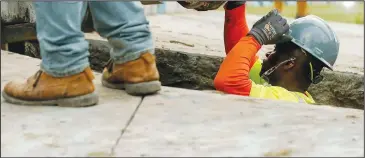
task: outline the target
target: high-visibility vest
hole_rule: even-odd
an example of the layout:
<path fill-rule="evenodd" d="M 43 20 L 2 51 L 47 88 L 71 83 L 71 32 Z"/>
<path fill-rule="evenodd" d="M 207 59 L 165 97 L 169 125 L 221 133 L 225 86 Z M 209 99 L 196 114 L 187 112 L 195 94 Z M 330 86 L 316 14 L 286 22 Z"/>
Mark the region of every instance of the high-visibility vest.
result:
<path fill-rule="evenodd" d="M 252 87 L 250 93 L 250 97 L 262 98 L 278 100 L 290 101 L 292 102 L 301 103 L 314 104 L 315 102 L 312 97 L 308 92 L 302 93 L 289 91 L 284 88 L 277 86 L 272 86 L 270 85 L 261 78 L 259 74 L 261 70 L 262 66 L 262 60 L 258 58 L 250 70 L 249 75 L 250 79 L 254 82 L 252 82 Z"/>

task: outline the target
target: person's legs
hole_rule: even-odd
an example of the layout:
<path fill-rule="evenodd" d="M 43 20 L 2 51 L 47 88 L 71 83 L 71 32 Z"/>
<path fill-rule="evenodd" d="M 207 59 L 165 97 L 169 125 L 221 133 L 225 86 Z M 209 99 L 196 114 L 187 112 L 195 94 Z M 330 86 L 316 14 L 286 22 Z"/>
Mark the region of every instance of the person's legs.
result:
<path fill-rule="evenodd" d="M 141 3 L 136 1 L 124 2 L 117 1 L 101 2 L 92 1 L 94 2 L 90 2 L 90 9 L 93 16 L 95 28 L 100 35 L 107 38 L 112 47 L 111 52 L 111 59 L 103 73 L 103 85 L 110 88 L 125 89 L 128 94 L 140 95 L 154 93 L 160 90 L 161 84 L 159 81 L 159 74 L 156 65 L 154 53 L 154 45 L 148 22 L 145 16 L 143 7 Z"/>
<path fill-rule="evenodd" d="M 76 74 L 82 72 L 85 68 L 89 66 L 88 58 L 89 54 L 88 49 L 88 42 L 85 40 L 83 32 L 81 30 L 81 23 L 86 10 L 86 3 L 81 1 L 65 2 L 55 2 L 34 2 L 37 24 L 37 37 L 40 44 L 40 50 L 42 59 L 41 68 L 43 70 L 49 74 L 56 77 L 62 77 Z"/>
<path fill-rule="evenodd" d="M 88 56 L 88 42 L 84 39 L 84 35 L 81 31 L 81 22 L 86 9 L 86 3 L 82 2 L 58 2 L 34 2 L 34 6 L 36 14 L 36 21 L 37 37 L 40 44 L 40 53 L 42 58 L 41 69 L 37 74 L 29 78 L 25 83 L 12 81 L 5 86 L 3 95 L 6 100 L 13 103 L 22 104 L 54 104 L 62 106 L 87 106 L 96 104 L 98 100 L 97 96 L 94 92 L 95 88 L 92 82 L 93 74 L 89 67 Z"/>

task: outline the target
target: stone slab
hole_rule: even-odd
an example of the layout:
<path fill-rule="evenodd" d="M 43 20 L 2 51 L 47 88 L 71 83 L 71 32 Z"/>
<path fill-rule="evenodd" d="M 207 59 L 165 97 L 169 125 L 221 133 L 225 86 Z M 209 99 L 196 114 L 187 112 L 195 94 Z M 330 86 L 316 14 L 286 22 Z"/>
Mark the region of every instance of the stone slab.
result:
<path fill-rule="evenodd" d="M 224 11 L 209 11 L 205 12 L 192 12 L 180 14 L 171 14 L 148 16 L 148 20 L 150 21 L 150 25 L 155 41 L 156 47 L 160 48 L 186 52 L 220 56 L 225 56 L 224 43 L 223 39 L 224 15 Z M 340 41 L 340 52 L 334 67 L 335 71 L 350 72 L 361 74 L 364 74 L 363 66 L 364 60 L 364 25 L 339 23 L 335 22 L 329 22 L 329 24 L 337 34 Z M 246 18 L 249 28 L 261 17 L 259 16 L 247 14 Z M 265 53 L 274 48 L 272 45 L 262 47 L 258 54 L 263 58 Z M 95 34 L 87 34 L 85 38 L 91 38 L 96 39 L 101 38 Z M 289 23 L 294 19 L 288 18 Z"/>
<path fill-rule="evenodd" d="M 200 12 L 180 14 L 162 15 L 147 17 L 150 21 L 152 33 L 154 34 L 156 46 L 160 48 L 169 48 L 175 50 L 183 50 L 190 53 L 196 53 L 221 56 L 225 56 L 223 36 L 224 20 L 224 11 L 208 11 L 206 12 Z M 340 52 L 334 67 L 335 71 L 351 72 L 364 74 L 363 68 L 364 58 L 364 25 L 339 23 L 335 22 L 328 22 L 330 26 L 334 29 L 341 43 L 340 46 Z M 249 28 L 262 16 L 246 14 L 246 18 Z M 272 45 L 262 47 L 258 54 L 263 58 L 265 53 L 274 48 Z M 191 45 L 194 45 L 194 47 L 169 42 L 172 40 L 177 41 Z M 295 19 L 288 18 L 289 23 Z"/>
<path fill-rule="evenodd" d="M 34 23 L 36 18 L 35 11 L 33 5 L 31 1 L 1 1 L 1 21 L 4 23 L 25 23 L 23 22 L 30 23 Z"/>
<path fill-rule="evenodd" d="M 1 100 L 1 156 L 145 156 L 364 156 L 364 129 L 363 110 L 337 108 L 326 106 L 314 106 L 277 101 L 271 101 L 231 95 L 226 95 L 213 91 L 198 91 L 164 87 L 158 95 L 149 96 L 144 98 L 136 115 L 122 137 L 121 131 L 142 98 L 126 95 L 124 92 L 102 88 L 99 83 L 100 74 L 96 74 L 96 84 L 101 98 L 100 105 L 92 107 L 84 108 L 34 107 L 12 105 Z M 32 74 L 38 69 L 39 60 L 5 51 L 1 51 L 1 61 L 2 89 L 6 82 L 15 78 L 24 79 Z M 122 138 L 117 144 L 118 138 Z"/>
<path fill-rule="evenodd" d="M 96 73 L 96 78 L 95 83 L 100 99 L 99 105 L 86 108 L 71 108 L 32 106 L 25 106 L 13 105 L 5 102 L 1 96 L 1 156 L 9 157 L 10 156 L 45 156 L 49 157 L 58 156 L 78 156 L 82 157 L 89 156 L 108 156 L 120 135 L 127 122 L 141 100 L 141 97 L 135 97 L 127 95 L 124 91 L 112 90 L 101 86 L 100 81 L 101 75 Z M 1 91 L 7 82 L 14 79 L 25 79 L 36 72 L 39 68 L 40 60 L 1 50 Z"/>
<path fill-rule="evenodd" d="M 264 156 L 350 156 L 364 156 L 364 114 L 362 110 L 335 108 L 327 106 L 313 106 L 302 104 L 295 104 L 278 101 L 268 101 L 239 96 L 218 94 L 213 91 L 202 92 L 198 91 L 164 87 L 160 95 L 145 97 L 137 114 L 116 149 L 116 156 L 136 157 L 140 156 L 157 157 L 172 157 L 176 156 L 183 157 L 201 156 L 208 157 L 212 156 L 225 157 Z"/>
<path fill-rule="evenodd" d="M 154 36 L 157 47 L 162 48 L 170 48 L 176 50 L 184 50 L 188 52 L 213 55 L 224 56 L 223 30 L 224 12 L 222 11 L 218 11 L 196 12 L 188 11 L 183 14 L 176 13 L 152 16 L 148 16 Z M 335 65 L 335 71 L 351 72 L 363 74 L 364 50 L 364 25 L 339 23 L 335 22 L 328 22 L 333 27 L 339 38 L 341 43 L 339 56 Z M 35 22 L 35 14 L 31 2 L 6 2 L 1 1 L 1 17 L 3 21 L 7 23 L 28 22 L 32 23 Z M 249 27 L 252 27 L 253 23 L 261 17 L 254 15 L 247 15 L 246 17 Z M 259 56 L 263 57 L 265 52 L 274 48 L 271 46 L 264 46 L 259 52 Z M 290 22 L 294 19 L 288 18 L 289 22 Z"/>

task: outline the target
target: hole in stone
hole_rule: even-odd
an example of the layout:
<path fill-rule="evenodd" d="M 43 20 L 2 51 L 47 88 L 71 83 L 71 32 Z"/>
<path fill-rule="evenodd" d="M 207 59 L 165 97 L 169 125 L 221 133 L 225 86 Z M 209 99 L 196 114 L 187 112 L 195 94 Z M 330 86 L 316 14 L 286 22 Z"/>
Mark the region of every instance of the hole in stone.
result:
<path fill-rule="evenodd" d="M 157 64 L 160 74 L 160 80 L 162 85 L 166 86 L 198 90 L 215 90 L 212 82 L 216 74 L 224 57 L 186 53 L 184 52 L 157 48 L 155 49 Z M 334 105 L 334 106 L 360 109 L 364 109 L 364 84 L 363 75 L 351 73 L 324 71 L 323 74 L 325 78 L 322 82 L 309 88 L 309 91 L 312 95 L 318 104 Z M 98 72 L 102 72 L 105 64 L 108 60 L 110 47 L 106 41 L 96 40 L 88 40 L 90 55 L 89 59 L 92 69 Z M 39 45 L 37 41 L 27 41 L 22 43 L 10 44 L 8 49 L 14 52 L 36 58 L 40 58 Z"/>

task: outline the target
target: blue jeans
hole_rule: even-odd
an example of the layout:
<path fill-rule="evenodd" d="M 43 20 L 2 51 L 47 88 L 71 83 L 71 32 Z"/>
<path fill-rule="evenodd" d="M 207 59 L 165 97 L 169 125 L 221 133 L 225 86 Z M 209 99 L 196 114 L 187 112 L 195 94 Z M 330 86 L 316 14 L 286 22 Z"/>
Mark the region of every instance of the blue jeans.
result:
<path fill-rule="evenodd" d="M 142 53 L 148 51 L 154 55 L 154 46 L 152 36 L 149 27 L 149 23 L 144 14 L 144 10 L 141 2 L 137 1 L 124 2 L 112 1 L 93 1 L 87 2 L 77 1 L 63 2 L 54 1 L 52 2 L 33 2 L 36 15 L 36 25 L 37 35 L 40 45 L 40 53 L 42 58 L 41 69 L 47 73 L 55 77 L 61 77 L 73 75 L 82 72 L 85 68 L 89 66 L 89 62 L 88 58 L 89 54 L 88 48 L 90 44 L 84 39 L 84 34 L 81 30 L 81 24 L 86 11 L 87 5 L 90 5 L 90 10 L 93 17 L 94 26 L 96 30 L 102 37 L 107 38 L 112 48 L 110 54 L 111 58 L 117 63 L 124 63 L 133 60 L 138 59 Z"/>

